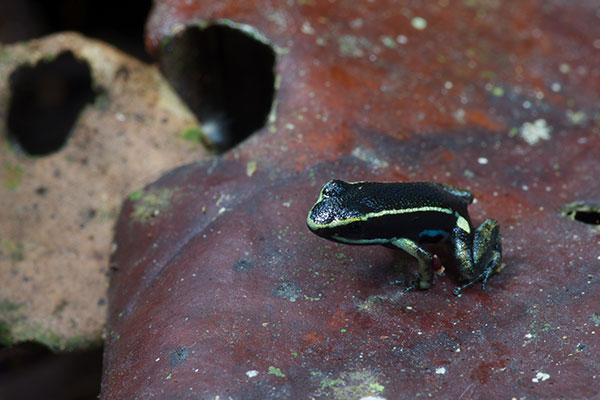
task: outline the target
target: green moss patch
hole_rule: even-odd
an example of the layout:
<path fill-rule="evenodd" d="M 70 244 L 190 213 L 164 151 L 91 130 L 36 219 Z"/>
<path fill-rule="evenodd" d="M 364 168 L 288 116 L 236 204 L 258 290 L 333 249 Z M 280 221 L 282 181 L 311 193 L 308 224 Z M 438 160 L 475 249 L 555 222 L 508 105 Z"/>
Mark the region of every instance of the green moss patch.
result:
<path fill-rule="evenodd" d="M 342 372 L 335 378 L 325 377 L 321 379 L 320 387 L 316 396 L 325 396 L 323 397 L 339 400 L 348 400 L 380 395 L 386 389 L 377 380 L 377 375 L 371 371 L 366 370 L 351 372 Z M 319 372 L 313 375 L 321 375 Z"/>
<path fill-rule="evenodd" d="M 8 300 L 0 300 L 0 346 L 11 346 L 17 343 L 24 342 L 35 342 L 43 345 L 54 351 L 60 351 L 81 349 L 90 347 L 97 344 L 90 340 L 87 340 L 78 335 L 68 338 L 60 335 L 52 329 L 43 326 L 38 322 L 34 322 L 27 317 L 25 310 L 26 305 Z"/>
<path fill-rule="evenodd" d="M 9 240 L 0 240 L 0 259 L 10 259 L 14 263 L 25 260 L 25 252 L 24 247 L 22 243 L 17 243 L 13 241 Z"/>
<path fill-rule="evenodd" d="M 200 127 L 196 126 L 188 126 L 180 133 L 180 137 L 185 140 L 200 143 L 205 143 L 206 139 L 205 140 L 206 136 L 204 132 Z"/>
<path fill-rule="evenodd" d="M 14 337 L 13 329 L 14 325 L 18 323 L 26 317 L 18 310 L 22 307 L 22 304 L 16 303 L 9 300 L 0 300 L 0 346 L 9 346 L 15 343 L 16 341 Z"/>
<path fill-rule="evenodd" d="M 137 192 L 132 193 L 130 197 L 134 202 L 132 217 L 136 222 L 145 223 L 167 211 L 171 203 L 173 192 L 172 190 L 165 188 L 158 189 L 152 188 L 139 193 Z"/>
<path fill-rule="evenodd" d="M 5 162 L 2 169 L 2 184 L 5 188 L 10 189 L 15 189 L 19 187 L 21 183 L 21 179 L 23 174 L 23 170 L 21 166 L 17 164 L 12 164 L 8 162 Z"/>

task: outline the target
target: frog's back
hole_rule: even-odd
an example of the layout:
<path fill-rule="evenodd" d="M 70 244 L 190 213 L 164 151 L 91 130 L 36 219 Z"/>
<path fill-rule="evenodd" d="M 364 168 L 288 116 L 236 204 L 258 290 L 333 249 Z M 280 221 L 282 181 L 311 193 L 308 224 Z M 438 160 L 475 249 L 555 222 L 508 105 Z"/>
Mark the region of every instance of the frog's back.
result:
<path fill-rule="evenodd" d="M 437 209 L 458 211 L 462 215 L 467 215 L 467 206 L 474 199 L 470 192 L 442 184 L 429 182 L 353 182 L 344 194 L 344 202 L 348 208 L 352 208 L 359 214 L 365 215 L 370 213 L 393 212 L 393 210 L 401 210 L 405 212 L 409 210 L 423 210 L 429 207 L 433 212 Z"/>

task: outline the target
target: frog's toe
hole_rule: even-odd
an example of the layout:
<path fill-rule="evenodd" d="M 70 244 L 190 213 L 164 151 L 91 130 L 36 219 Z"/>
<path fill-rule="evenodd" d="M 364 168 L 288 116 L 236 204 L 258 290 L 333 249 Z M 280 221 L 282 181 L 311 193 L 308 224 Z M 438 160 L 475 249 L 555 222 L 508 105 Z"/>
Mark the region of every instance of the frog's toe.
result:
<path fill-rule="evenodd" d="M 485 289 L 485 287 L 487 280 L 491 274 L 486 270 L 477 276 L 473 278 L 468 280 L 468 282 L 461 286 L 458 286 L 453 292 L 454 295 L 460 295 L 463 290 L 473 285 L 477 282 L 483 279 L 482 288 L 483 289 Z"/>
<path fill-rule="evenodd" d="M 485 271 L 484 270 L 482 282 L 481 288 L 482 286 L 482 290 L 485 290 L 489 277 L 493 274 L 493 270 L 491 269 L 489 269 Z"/>
<path fill-rule="evenodd" d="M 469 281 L 468 283 L 461 286 L 456 287 L 453 292 L 454 295 L 456 296 L 460 296 L 463 290 L 473 285 L 476 281 Z"/>
<path fill-rule="evenodd" d="M 404 292 L 408 292 L 412 291 L 418 287 L 418 282 L 416 283 L 412 283 L 404 289 Z"/>
<path fill-rule="evenodd" d="M 419 288 L 419 282 L 418 280 L 414 280 L 409 283 L 409 284 L 405 289 L 404 291 L 407 292 L 412 291 Z"/>
<path fill-rule="evenodd" d="M 488 280 L 491 276 L 500 272 L 503 267 L 501 263 L 500 264 L 501 257 L 499 252 L 495 252 L 491 258 L 488 264 L 484 270 L 477 279 L 482 279 L 482 289 L 485 289 Z"/>

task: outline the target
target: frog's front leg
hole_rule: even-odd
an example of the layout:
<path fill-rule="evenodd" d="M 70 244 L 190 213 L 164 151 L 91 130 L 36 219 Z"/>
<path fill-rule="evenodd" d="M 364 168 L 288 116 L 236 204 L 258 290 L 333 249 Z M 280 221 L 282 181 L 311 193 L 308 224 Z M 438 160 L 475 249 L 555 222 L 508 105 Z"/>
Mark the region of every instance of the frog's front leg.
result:
<path fill-rule="evenodd" d="M 472 236 L 462 229 L 457 227 L 453 230 L 450 240 L 454 247 L 454 251 L 459 265 L 458 267 L 461 280 L 467 280 L 466 284 L 455 289 L 454 294 L 458 295 L 462 290 L 483 279 L 482 288 L 484 288 L 489 278 L 497 269 L 501 260 L 501 240 L 499 228 L 499 223 L 493 219 L 486 219 L 476 230 Z"/>
<path fill-rule="evenodd" d="M 433 280 L 434 268 L 434 255 L 420 246 L 415 241 L 404 238 L 400 238 L 391 242 L 391 244 L 401 249 L 417 259 L 418 261 L 418 280 L 411 285 L 407 290 L 410 290 L 414 288 L 425 289 L 430 288 Z"/>

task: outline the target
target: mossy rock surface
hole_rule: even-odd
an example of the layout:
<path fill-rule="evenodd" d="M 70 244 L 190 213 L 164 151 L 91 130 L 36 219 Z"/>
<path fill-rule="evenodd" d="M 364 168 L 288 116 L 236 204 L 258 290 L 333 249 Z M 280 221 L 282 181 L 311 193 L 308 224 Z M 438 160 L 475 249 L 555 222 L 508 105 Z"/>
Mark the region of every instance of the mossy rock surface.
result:
<path fill-rule="evenodd" d="M 207 155 L 201 145 L 192 145 L 180 135 L 182 131 L 199 124 L 154 67 L 146 65 L 101 42 L 72 33 L 62 33 L 31 41 L 0 47 L 0 114 L 4 117 L 0 126 L 0 316 L 0 341 L 4 346 L 29 341 L 38 342 L 58 351 L 100 345 L 106 320 L 109 259 L 114 225 L 122 200 L 130 193 L 142 187 L 162 172 L 182 163 L 201 159 Z M 34 106 L 36 98 L 30 98 L 32 109 L 15 122 L 13 113 L 17 94 L 12 92 L 16 75 L 24 71 L 32 73 L 31 79 L 39 79 L 42 90 L 36 94 L 50 102 L 60 99 L 62 83 L 68 82 L 74 64 L 84 65 L 93 95 L 73 116 L 73 127 L 64 133 L 64 143 L 45 154 L 30 154 L 31 146 L 47 141 L 50 133 L 41 128 L 25 141 L 9 125 L 19 126 L 43 118 Z M 47 75 L 49 68 L 55 75 Z"/>

